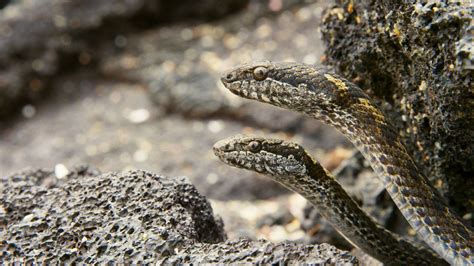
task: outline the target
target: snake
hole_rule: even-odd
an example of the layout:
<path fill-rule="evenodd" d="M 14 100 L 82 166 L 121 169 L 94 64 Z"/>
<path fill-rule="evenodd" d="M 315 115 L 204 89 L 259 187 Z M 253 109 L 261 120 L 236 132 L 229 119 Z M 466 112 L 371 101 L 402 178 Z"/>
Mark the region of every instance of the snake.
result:
<path fill-rule="evenodd" d="M 369 163 L 402 214 L 419 237 L 442 258 L 453 265 L 474 265 L 474 257 L 472 253 L 474 246 L 474 232 L 449 206 L 441 194 L 429 181 L 419 168 L 403 143 L 396 129 L 372 99 L 357 85 L 326 68 L 302 63 L 278 62 L 256 62 L 237 66 L 225 72 L 220 79 L 223 85 L 232 93 L 245 98 L 269 104 L 306 115 L 330 125 L 343 134 L 362 154 Z M 293 184 L 302 188 L 307 185 L 303 182 Z"/>
<path fill-rule="evenodd" d="M 249 170 L 269 176 L 275 181 L 301 195 L 317 208 L 321 215 L 339 232 L 350 242 L 355 246 L 379 261 L 389 265 L 446 265 L 445 261 L 436 256 L 431 250 L 424 249 L 396 236 L 372 220 L 345 191 L 332 175 L 306 152 L 304 148 L 297 144 L 277 139 L 237 135 L 217 142 L 213 147 L 214 153 L 220 160 L 232 166 Z"/>

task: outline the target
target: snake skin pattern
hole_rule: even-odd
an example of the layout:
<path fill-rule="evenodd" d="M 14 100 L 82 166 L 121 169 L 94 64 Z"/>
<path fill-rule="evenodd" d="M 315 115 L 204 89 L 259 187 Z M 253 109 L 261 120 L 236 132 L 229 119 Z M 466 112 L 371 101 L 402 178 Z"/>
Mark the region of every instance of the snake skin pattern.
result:
<path fill-rule="evenodd" d="M 446 263 L 430 251 L 416 246 L 395 236 L 390 232 L 377 224 L 368 216 L 346 192 L 342 187 L 318 162 L 314 161 L 302 147 L 296 144 L 276 139 L 267 139 L 256 137 L 246 137 L 236 136 L 220 141 L 215 144 L 213 149 L 216 156 L 229 165 L 254 171 L 269 176 L 275 181 L 303 196 L 316 207 L 323 216 L 343 235 L 355 246 L 387 265 L 399 265 L 403 264 L 416 265 L 445 265 Z"/>
<path fill-rule="evenodd" d="M 331 125 L 347 137 L 361 152 L 371 165 L 373 169 L 408 222 L 421 238 L 440 256 L 453 265 L 474 265 L 474 257 L 472 253 L 474 246 L 474 234 L 449 207 L 445 200 L 420 171 L 402 143 L 397 132 L 369 97 L 359 87 L 345 79 L 323 68 L 297 63 L 277 63 L 265 62 L 239 66 L 225 73 L 221 79 L 225 87 L 237 95 L 305 114 Z"/>

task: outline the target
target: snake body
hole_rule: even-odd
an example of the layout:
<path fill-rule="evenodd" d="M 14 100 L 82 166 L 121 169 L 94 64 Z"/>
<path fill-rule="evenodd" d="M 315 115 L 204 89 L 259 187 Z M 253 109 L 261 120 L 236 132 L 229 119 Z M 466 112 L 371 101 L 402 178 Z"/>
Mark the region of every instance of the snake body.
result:
<path fill-rule="evenodd" d="M 411 226 L 424 241 L 441 257 L 453 265 L 473 265 L 474 233 L 449 207 L 445 200 L 420 171 L 402 143 L 397 132 L 369 97 L 359 87 L 345 79 L 323 68 L 297 63 L 276 63 L 266 62 L 239 66 L 225 73 L 221 79 L 225 87 L 235 94 L 308 115 L 334 127 L 343 134 L 360 150 L 384 185 L 393 200 Z"/>
<path fill-rule="evenodd" d="M 377 224 L 361 210 L 355 201 L 350 197 L 336 180 L 317 162 L 313 160 L 301 146 L 291 143 L 276 139 L 267 139 L 256 137 L 245 137 L 238 136 L 220 141 L 214 145 L 214 153 L 224 162 L 233 166 L 250 170 L 270 176 L 275 181 L 300 194 L 317 207 L 318 211 L 342 234 L 354 245 L 373 257 L 386 264 L 393 265 L 407 264 L 412 265 L 445 265 L 444 261 L 428 250 L 417 247 L 406 241 L 398 238 L 387 230 Z"/>

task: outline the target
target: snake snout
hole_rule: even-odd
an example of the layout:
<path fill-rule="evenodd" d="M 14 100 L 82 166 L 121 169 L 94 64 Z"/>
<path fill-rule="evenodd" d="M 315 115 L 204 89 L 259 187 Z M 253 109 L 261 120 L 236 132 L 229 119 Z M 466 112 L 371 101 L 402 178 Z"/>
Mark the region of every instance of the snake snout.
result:
<path fill-rule="evenodd" d="M 221 142 L 223 141 L 220 141 L 216 143 L 213 146 L 213 151 L 216 156 L 220 156 L 219 155 L 222 151 L 223 145 L 225 145 Z"/>
<path fill-rule="evenodd" d="M 226 152 L 230 151 L 231 147 L 231 146 L 227 140 L 226 139 L 216 142 L 213 146 L 213 150 L 214 154 L 218 157 L 222 157 L 222 155 Z"/>
<path fill-rule="evenodd" d="M 227 77 L 226 76 L 222 76 L 220 79 L 222 84 L 226 87 L 227 87 L 228 82 L 227 81 Z"/>

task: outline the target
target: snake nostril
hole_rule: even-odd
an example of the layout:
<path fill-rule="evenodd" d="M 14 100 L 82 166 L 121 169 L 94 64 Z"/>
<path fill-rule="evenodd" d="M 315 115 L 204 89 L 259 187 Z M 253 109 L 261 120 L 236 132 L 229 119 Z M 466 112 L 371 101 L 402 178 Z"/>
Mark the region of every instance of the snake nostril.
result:
<path fill-rule="evenodd" d="M 232 73 L 230 73 L 226 75 L 226 79 L 229 81 L 233 79 L 233 77 L 234 77 Z"/>

